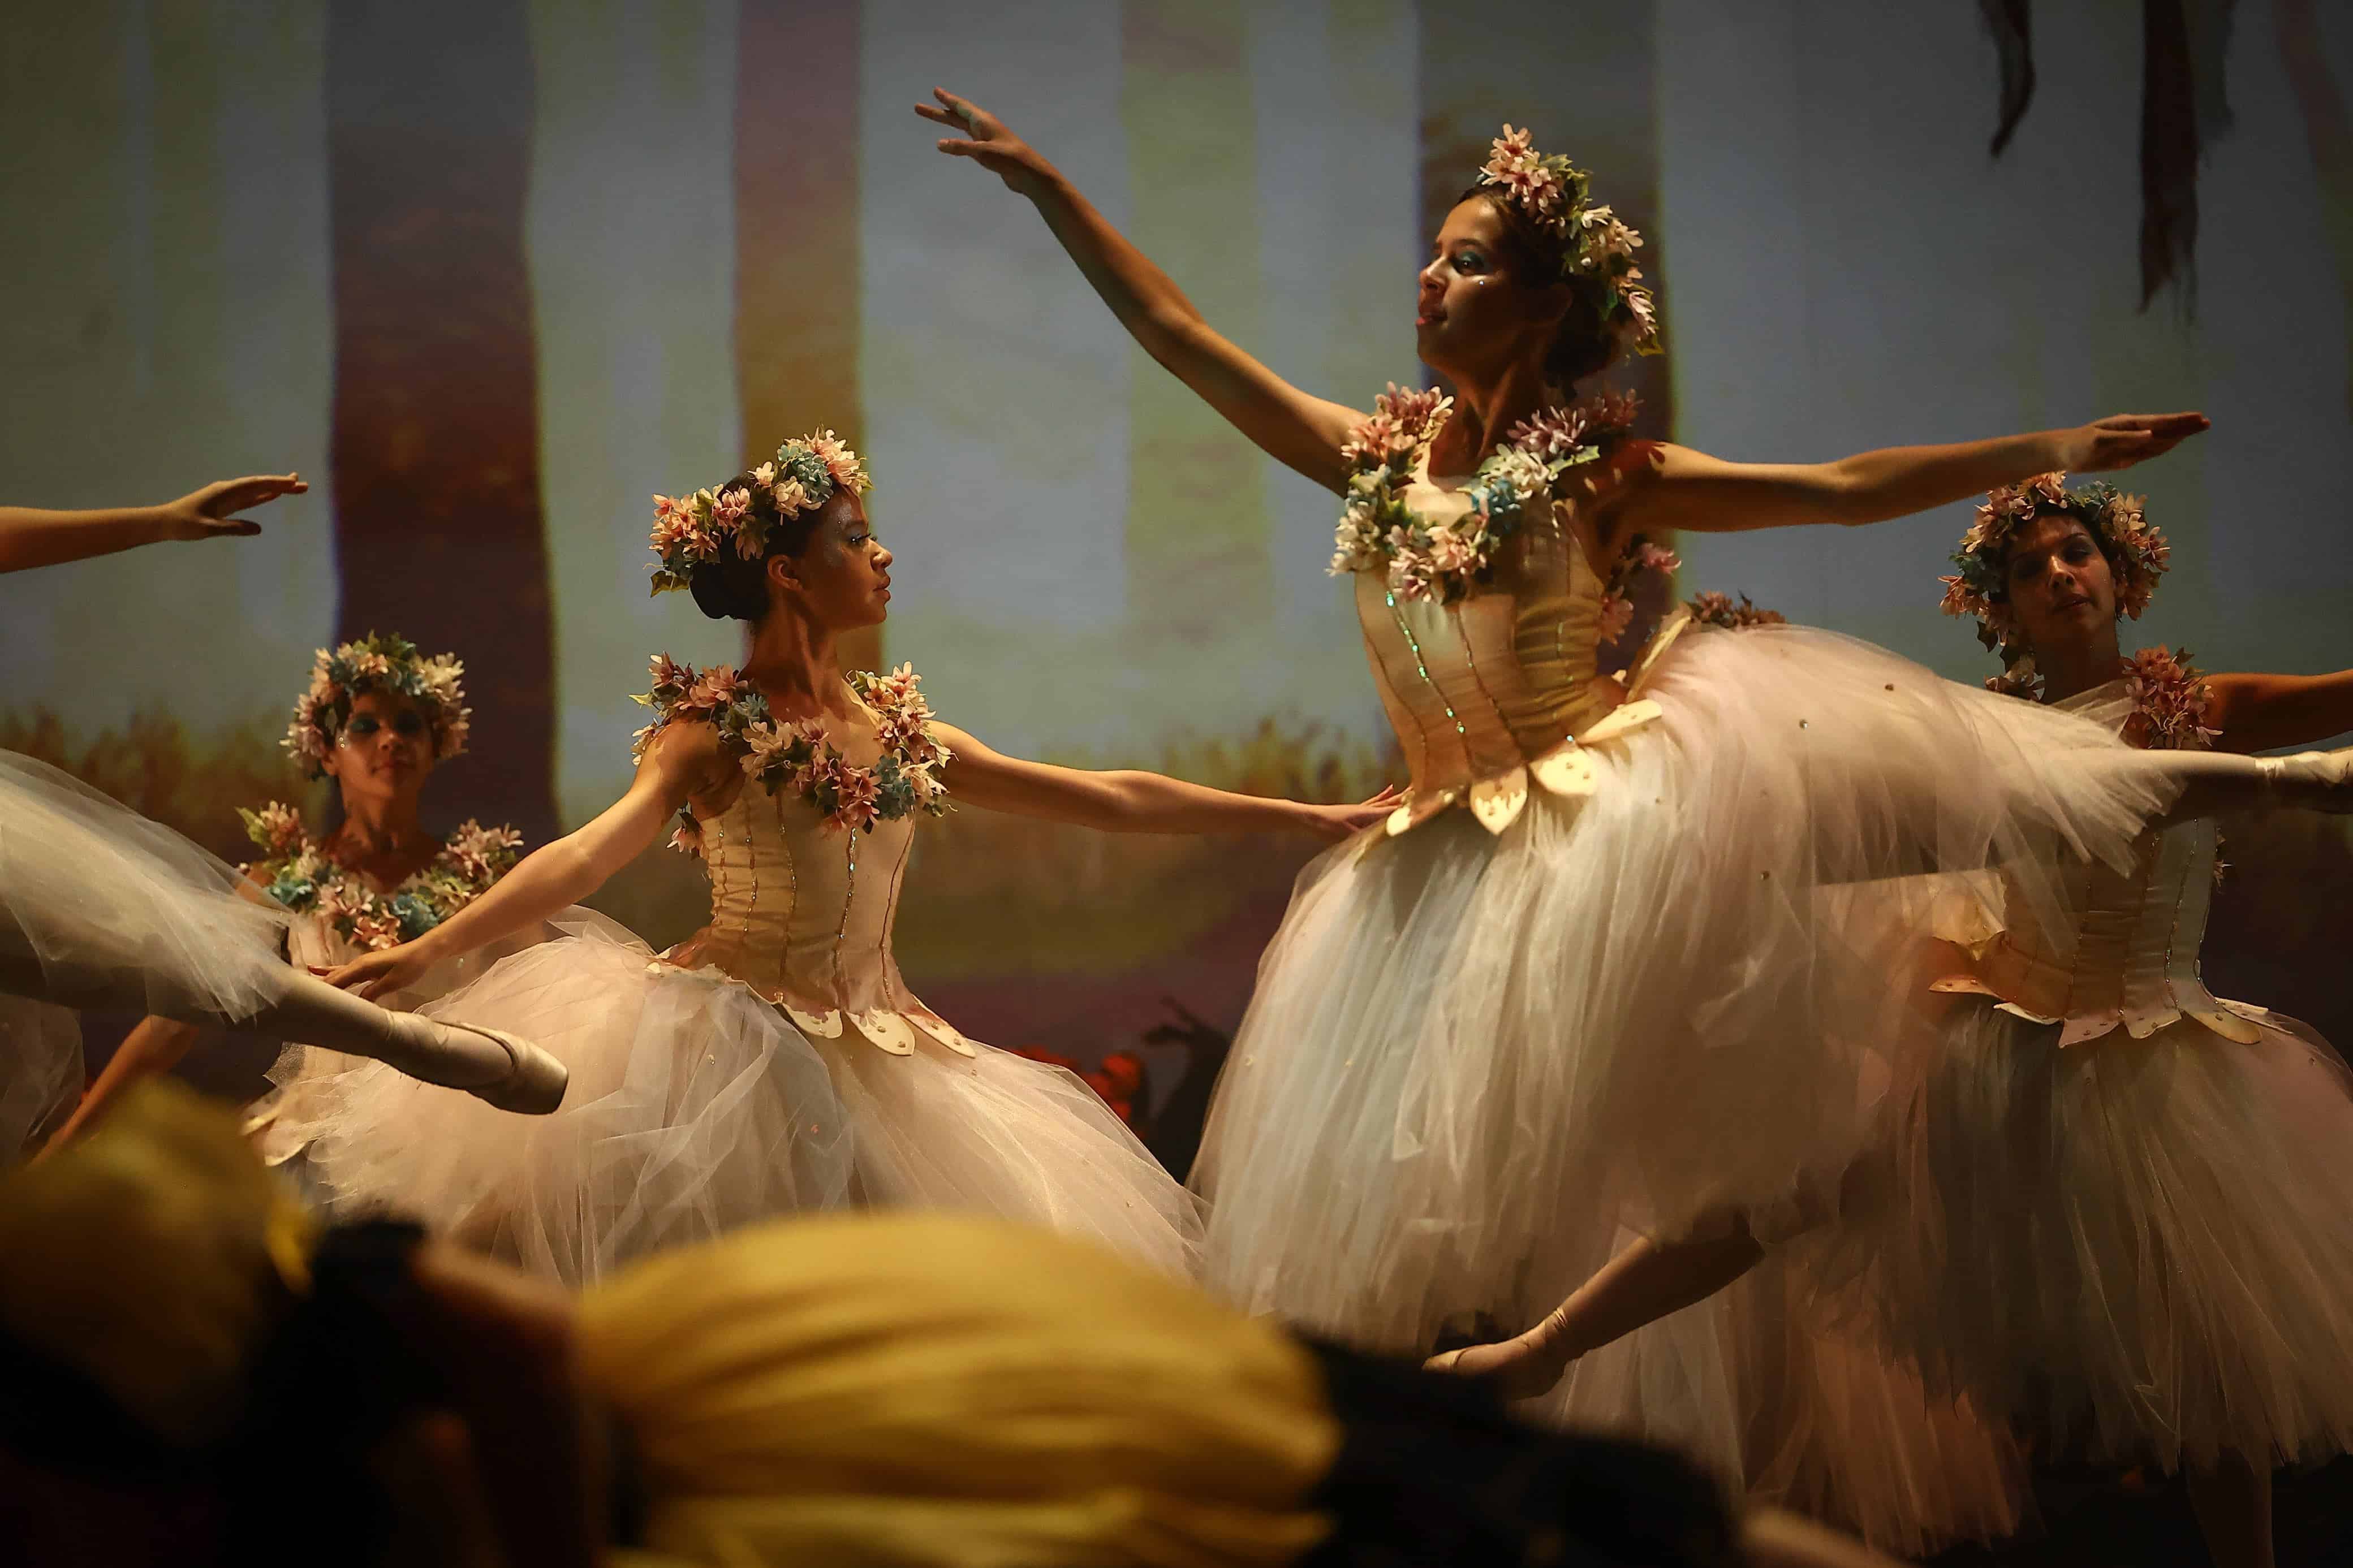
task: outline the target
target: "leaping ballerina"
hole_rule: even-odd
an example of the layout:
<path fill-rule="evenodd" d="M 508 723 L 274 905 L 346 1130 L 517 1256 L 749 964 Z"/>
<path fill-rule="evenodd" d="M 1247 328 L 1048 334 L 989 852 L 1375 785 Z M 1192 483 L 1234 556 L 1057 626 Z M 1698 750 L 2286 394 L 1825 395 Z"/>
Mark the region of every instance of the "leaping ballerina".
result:
<path fill-rule="evenodd" d="M 1588 174 L 1510 129 L 1443 223 L 1418 282 L 1418 350 L 1455 391 L 1390 392 L 1366 413 L 1301 392 L 1229 342 L 1039 153 L 979 107 L 946 92 L 917 112 L 953 132 L 940 151 L 981 164 L 1029 201 L 1136 342 L 1265 451 L 1344 498 L 1333 570 L 1351 578 L 1367 657 L 1412 782 L 1388 826 L 1329 853 L 1303 875 L 1220 1082 L 1193 1185 L 1211 1201 L 1207 1280 L 1232 1302 L 1399 1354 L 1535 1324 L 1610 1253 L 1622 1225 L 1651 1239 L 1617 1277 L 1646 1321 L 1668 1303 L 1694 1300 L 1753 1264 L 1763 1242 L 1820 1220 L 1871 1133 L 1871 1086 L 1925 1040 L 1902 970 L 1908 938 L 1838 892 L 1941 867 L 2018 864 L 2022 901 L 2052 910 L 2077 859 L 2123 868 L 2147 823 L 2224 803 L 2353 804 L 2344 753 L 2272 760 L 2135 750 L 2084 719 L 1951 683 L 1877 647 L 1811 628 L 1663 630 L 1620 686 L 1597 673 L 1596 634 L 1608 581 L 1634 537 L 1889 520 L 2056 467 L 2114 470 L 2158 456 L 2207 426 L 2200 415 L 2118 416 L 2077 427 L 1804 464 L 1742 464 L 1632 436 L 1630 399 L 1568 400 L 1573 383 L 1657 342 L 1656 310 L 1636 262 L 1641 237 L 1589 195 Z M 1732 1370 L 1719 1362 L 1678 1369 L 1695 1441 L 1738 1471 L 1744 1466 Z M 1846 1486 L 1862 1518 L 1897 1516 L 1910 1503 L 1896 1457 L 1855 1453 Z"/>

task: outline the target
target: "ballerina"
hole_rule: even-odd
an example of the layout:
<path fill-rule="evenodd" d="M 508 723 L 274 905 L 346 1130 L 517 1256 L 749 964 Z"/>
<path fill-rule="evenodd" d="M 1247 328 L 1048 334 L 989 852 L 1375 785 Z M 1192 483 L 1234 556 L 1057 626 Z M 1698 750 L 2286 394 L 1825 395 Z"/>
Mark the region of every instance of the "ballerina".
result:
<path fill-rule="evenodd" d="M 2218 1563 L 2270 1563 L 2269 1468 L 2353 1448 L 2353 1313 L 2345 1309 L 2353 1250 L 2353 1079 L 2306 1025 L 2206 992 L 2197 968 L 2219 840 L 2211 819 L 2148 828 L 2126 867 L 2072 866 L 2059 920 L 2011 894 L 2019 868 L 1972 879 L 1943 901 L 1940 1046 L 1891 1097 L 1883 1138 L 1846 1183 L 1856 1198 L 1808 1267 L 1816 1281 L 1862 1280 L 1837 1292 L 1870 1342 L 1922 1368 L 1929 1390 L 2027 1429 L 2054 1453 L 2096 1463 L 2180 1469 Z M 1973 615 L 2007 668 L 1989 687 L 2083 714 L 2137 746 L 2251 752 L 2310 742 L 2353 728 L 2353 676 L 2201 675 L 2163 647 L 2121 655 L 2117 622 L 2143 614 L 2170 554 L 2138 499 L 2098 484 L 2071 490 L 2055 472 L 1989 494 L 1945 580 L 1947 614 Z M 1553 1386 L 1579 1359 L 1683 1300 L 1641 1300 L 1639 1245 L 1525 1333 L 1432 1362 L 1523 1397 Z"/>
<path fill-rule="evenodd" d="M 918 112 L 957 132 L 940 150 L 980 163 L 1029 201 L 1137 342 L 1269 454 L 1345 497 L 1333 569 L 1352 578 L 1368 656 L 1413 785 L 1385 830 L 1328 854 L 1303 876 L 1220 1083 L 1194 1185 L 1211 1200 L 1208 1281 L 1235 1303 L 1401 1354 L 1535 1322 L 1608 1256 L 1620 1225 L 1674 1244 L 1645 1286 L 1718 1285 L 1752 1261 L 1758 1243 L 1830 1213 L 1870 1130 L 1870 1086 L 1918 1033 L 1898 968 L 1908 937 L 1828 892 L 1935 868 L 2035 859 L 2022 896 L 2053 909 L 2063 860 L 2128 864 L 2134 837 L 2158 811 L 2190 812 L 2229 800 L 2342 802 L 2348 762 L 2137 752 L 2085 721 L 1961 687 L 1859 641 L 1789 626 L 1728 634 L 1678 620 L 1654 638 L 1621 689 L 1595 670 L 1599 604 L 1626 542 L 1639 534 L 1884 521 L 2053 468 L 2120 468 L 2158 455 L 2207 426 L 2200 415 L 2118 416 L 2080 427 L 1799 465 L 1741 464 L 1630 437 L 1630 400 L 1562 401 L 1571 384 L 1656 341 L 1655 309 L 1633 261 L 1641 237 L 1588 197 L 1587 175 L 1511 131 L 1442 226 L 1419 285 L 1418 344 L 1460 395 L 1391 391 L 1369 416 L 1294 389 L 1228 341 L 1039 154 L 976 105 L 947 93 Z M 1722 1427 L 1730 1373 L 1694 1365 L 1687 1380 Z"/>
<path fill-rule="evenodd" d="M 544 1114 L 563 1099 L 562 1067 L 523 1039 L 387 1011 L 340 992 L 282 961 L 287 918 L 240 894 L 239 874 L 174 832 L 139 816 L 60 771 L 17 753 L 0 752 L 0 1151 L 13 1155 L 80 1077 L 79 1032 L 68 1009 L 136 1011 L 188 1023 L 245 1027 L 333 1047 L 472 1095 L 504 1110 Z M 223 480 L 161 507 L 78 512 L 0 508 L 0 571 L 27 570 L 172 540 L 253 535 L 259 526 L 237 512 L 308 489 L 297 475 Z"/>
<path fill-rule="evenodd" d="M 1141 773 L 1092 773 L 1012 760 L 932 718 L 913 671 L 844 676 L 837 639 L 885 618 L 893 556 L 874 537 L 861 497 L 868 480 L 858 458 L 826 432 L 781 447 L 774 461 L 682 500 L 657 497 L 656 589 L 688 589 L 706 614 L 749 623 L 751 649 L 742 668 L 693 669 L 657 658 L 632 788 L 596 821 L 527 858 L 496 888 L 419 939 L 360 959 L 329 977 L 373 996 L 588 893 L 677 822 L 673 843 L 704 858 L 713 887 L 711 923 L 667 953 L 594 933 L 541 943 L 424 1009 L 557 1040 L 575 1085 L 565 1112 L 527 1134 L 369 1068 L 337 1090 L 341 1108 L 311 1141 L 309 1166 L 331 1208 L 392 1202 L 498 1254 L 576 1283 L 659 1246 L 708 1237 L 761 1217 L 852 1204 L 956 1207 L 1034 1222 L 1096 1239 L 1176 1274 L 1194 1269 L 1200 1234 L 1197 1205 L 1076 1076 L 969 1040 L 908 991 L 890 940 L 917 819 L 961 803 L 1118 831 L 1348 834 L 1391 805 L 1318 805 L 1238 795 Z"/>
<path fill-rule="evenodd" d="M 450 653 L 426 659 L 403 637 L 374 635 L 316 655 L 308 686 L 294 706 L 285 747 L 313 779 L 334 779 L 342 809 L 342 823 L 322 839 L 313 839 L 296 808 L 278 800 L 239 814 L 262 858 L 240 869 L 263 896 L 290 913 L 288 958 L 299 967 L 320 972 L 428 929 L 481 892 L 516 860 L 522 840 L 510 826 L 486 828 L 471 819 L 446 837 L 429 835 L 419 819 L 422 791 L 439 764 L 464 752 L 470 726 L 461 662 Z M 277 1088 L 249 1121 L 274 1164 L 300 1151 L 321 1084 L 355 1064 L 343 1054 L 297 1044 L 287 1047 L 269 1075 Z M 172 1068 L 206 1032 L 180 1020 L 149 1016 L 131 1032 L 50 1144 L 76 1137 L 132 1083 Z M 407 1009 L 470 978 L 473 965 L 451 965 L 397 1000 Z"/>
<path fill-rule="evenodd" d="M 2212 997 L 2199 976 L 2199 952 L 2216 871 L 2215 826 L 2197 820 L 2143 834 L 2127 868 L 2071 868 L 2066 920 L 2047 924 L 1996 898 L 1989 920 L 1960 929 L 1939 1053 L 1900 1097 L 1878 1179 L 1888 1194 L 1839 1241 L 1862 1266 L 1871 1326 L 1918 1361 L 1932 1383 L 2022 1426 L 2055 1455 L 2104 1465 L 2181 1470 L 2213 1561 L 2228 1568 L 2270 1568 L 2272 1468 L 2353 1452 L 2353 1076 L 2307 1026 L 2259 1006 Z M 2079 712 L 2140 746 L 2243 752 L 2304 744 L 2353 729 L 2353 669 L 2318 676 L 2200 672 L 2162 646 L 2121 654 L 2118 620 L 2141 616 L 2168 562 L 2161 534 L 2145 524 L 2142 500 L 2097 484 L 2072 490 L 2055 472 L 1989 495 L 1947 577 L 1946 613 L 1975 616 L 2007 665 L 2001 689 Z"/>

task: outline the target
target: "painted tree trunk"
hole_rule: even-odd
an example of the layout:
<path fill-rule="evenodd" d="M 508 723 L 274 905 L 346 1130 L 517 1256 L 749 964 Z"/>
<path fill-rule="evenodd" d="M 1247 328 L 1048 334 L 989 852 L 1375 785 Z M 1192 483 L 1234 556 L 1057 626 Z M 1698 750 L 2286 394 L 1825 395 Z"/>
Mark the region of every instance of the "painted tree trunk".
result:
<path fill-rule="evenodd" d="M 860 364 L 862 310 L 859 133 L 861 14 L 860 0 L 744 0 L 740 11 L 736 121 L 737 371 L 745 465 L 767 460 L 781 442 L 828 426 L 866 456 Z M 847 668 L 878 668 L 882 660 L 882 630 L 845 638 L 840 653 Z M 921 456 L 883 454 L 875 465 L 885 486 L 894 461 Z"/>
<path fill-rule="evenodd" d="M 332 444 L 340 583 L 339 636 L 396 631 L 429 653 L 450 649 L 465 659 L 474 719 L 470 753 L 434 790 L 444 810 L 511 821 L 536 844 L 556 831 L 553 788 L 553 646 L 541 485 L 533 308 L 524 255 L 533 69 L 522 0 L 342 0 L 331 9 L 327 79 L 336 354 Z"/>

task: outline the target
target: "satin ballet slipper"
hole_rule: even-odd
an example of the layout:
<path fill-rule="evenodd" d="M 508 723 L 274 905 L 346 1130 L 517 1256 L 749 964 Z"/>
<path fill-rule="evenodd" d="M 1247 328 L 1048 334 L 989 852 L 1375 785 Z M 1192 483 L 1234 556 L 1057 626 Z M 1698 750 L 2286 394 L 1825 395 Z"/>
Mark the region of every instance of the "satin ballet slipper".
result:
<path fill-rule="evenodd" d="M 1484 1385 L 1504 1400 L 1536 1398 L 1557 1385 L 1576 1358 L 1566 1339 L 1566 1310 L 1556 1310 L 1535 1327 L 1506 1341 L 1466 1346 L 1433 1356 L 1424 1363 L 1425 1371 L 1461 1377 Z"/>
<path fill-rule="evenodd" d="M 435 1028 L 488 1039 L 502 1048 L 509 1061 L 508 1072 L 489 1082 L 449 1084 L 500 1110 L 525 1115 L 550 1115 L 562 1105 L 568 1085 L 568 1068 L 543 1048 L 501 1031 L 445 1020 L 427 1020 Z"/>

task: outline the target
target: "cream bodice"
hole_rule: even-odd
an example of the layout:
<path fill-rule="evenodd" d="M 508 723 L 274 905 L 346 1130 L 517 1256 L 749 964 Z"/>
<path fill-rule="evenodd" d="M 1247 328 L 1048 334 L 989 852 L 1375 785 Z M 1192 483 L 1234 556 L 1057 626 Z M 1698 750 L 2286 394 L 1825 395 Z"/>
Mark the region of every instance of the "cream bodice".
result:
<path fill-rule="evenodd" d="M 2071 863 L 2062 878 L 2068 930 L 2054 936 L 2013 900 L 2008 926 L 1979 945 L 1971 973 L 1939 982 L 1936 990 L 1993 994 L 2013 1014 L 2040 1022 L 2062 1024 L 2062 1047 L 2098 1038 L 2119 1029 L 2141 1039 L 2186 1016 L 2227 1038 L 2247 1043 L 2260 1037 L 2236 1005 L 2214 997 L 2203 984 L 2198 963 L 2214 882 L 2218 837 L 2213 822 L 2202 819 L 2145 829 L 2136 841 L 2131 867 L 2123 872 L 2101 863 Z M 2120 730 L 2130 712 L 2118 681 L 2064 703 Z"/>
<path fill-rule="evenodd" d="M 715 969 L 781 1006 L 806 1035 L 837 1038 L 847 1031 L 894 1055 L 913 1054 L 921 1037 L 968 1057 L 975 1050 L 955 1028 L 925 1007 L 904 985 L 892 948 L 892 927 L 914 837 L 914 817 L 876 822 L 870 833 L 831 826 L 815 804 L 790 789 L 772 795 L 749 779 L 725 810 L 702 821 L 702 849 L 712 885 L 712 919 L 704 929 L 664 955 L 668 962 L 692 969 Z"/>
<path fill-rule="evenodd" d="M 1451 806 L 1467 804 L 1491 830 L 1500 833 L 1519 815 L 1531 784 L 1558 795 L 1579 795 L 1592 788 L 1592 770 L 1580 750 L 1657 716 L 1658 710 L 1598 671 L 1598 643 L 1606 584 L 1572 529 L 1567 501 L 1537 509 L 1497 559 L 1492 582 L 1452 605 L 1398 597 L 1377 570 L 1356 574 L 1356 604 L 1371 668 L 1388 716 L 1410 770 L 1410 794 L 1389 825 L 1398 833 Z M 1423 481 L 1409 487 L 1407 502 L 1419 514 L 1460 513 L 1467 504 L 1458 491 Z M 1631 687 L 1639 696 L 1640 675 L 1689 620 L 1679 614 L 1652 641 Z"/>

